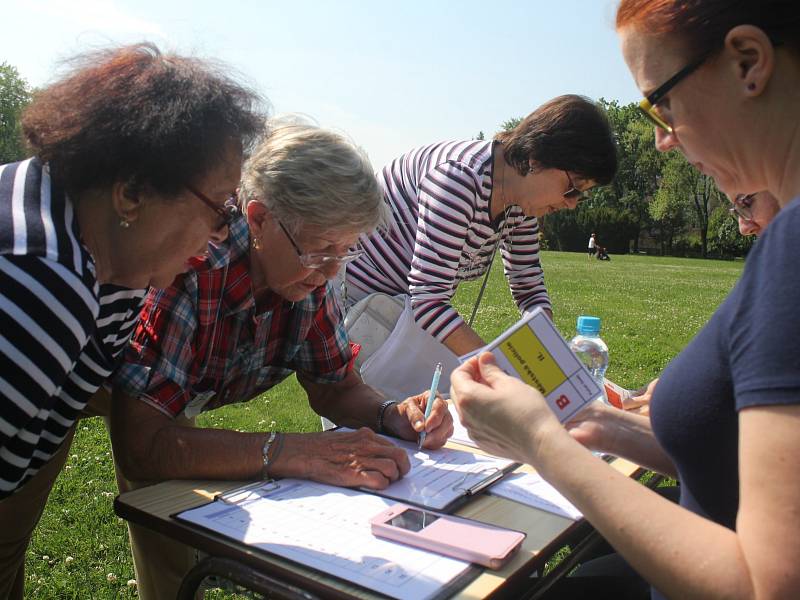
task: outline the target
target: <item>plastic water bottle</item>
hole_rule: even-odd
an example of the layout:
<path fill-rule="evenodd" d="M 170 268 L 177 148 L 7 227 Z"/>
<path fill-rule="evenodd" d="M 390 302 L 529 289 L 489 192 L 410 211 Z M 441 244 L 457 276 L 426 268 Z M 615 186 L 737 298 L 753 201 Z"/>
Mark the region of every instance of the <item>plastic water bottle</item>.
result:
<path fill-rule="evenodd" d="M 603 399 L 608 403 L 604 388 L 604 376 L 608 366 L 609 357 L 607 344 L 600 338 L 601 318 L 582 315 L 577 318 L 576 329 L 576 334 L 569 343 L 570 348 L 580 359 L 603 390 Z"/>

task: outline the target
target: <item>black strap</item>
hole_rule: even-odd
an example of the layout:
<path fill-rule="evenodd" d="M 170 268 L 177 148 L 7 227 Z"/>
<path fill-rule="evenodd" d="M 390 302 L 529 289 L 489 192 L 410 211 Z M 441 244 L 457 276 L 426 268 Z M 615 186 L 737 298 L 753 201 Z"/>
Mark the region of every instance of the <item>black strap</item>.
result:
<path fill-rule="evenodd" d="M 471 315 L 467 325 L 472 328 L 477 311 L 484 294 L 493 263 L 502 238 L 502 230 L 498 232 L 498 237 L 491 255 L 485 276 L 483 281 Z M 500 218 L 505 226 L 510 211 L 508 206 L 495 220 L 492 227 L 497 231 L 500 226 Z"/>

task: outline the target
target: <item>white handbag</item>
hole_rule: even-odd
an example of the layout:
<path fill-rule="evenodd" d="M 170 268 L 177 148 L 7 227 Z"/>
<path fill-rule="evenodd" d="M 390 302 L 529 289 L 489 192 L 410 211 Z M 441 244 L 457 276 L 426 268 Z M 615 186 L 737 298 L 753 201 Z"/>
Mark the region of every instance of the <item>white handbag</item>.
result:
<path fill-rule="evenodd" d="M 450 374 L 460 363 L 458 356 L 420 327 L 415 321 L 408 295 L 393 296 L 377 292 L 366 296 L 347 310 L 344 322 L 350 340 L 362 346 L 355 362 L 363 380 L 391 398 L 401 400 L 429 389 L 433 372 L 437 363 L 441 362 L 443 367 L 441 379 L 440 393 L 445 396 L 449 395 Z M 498 236 L 479 294 L 467 325 L 472 326 L 487 283 L 491 269 L 500 241 Z M 340 274 L 346 304 L 346 270 Z"/>
<path fill-rule="evenodd" d="M 450 374 L 459 364 L 458 356 L 420 327 L 414 319 L 409 296 L 403 295 L 393 297 L 386 294 L 374 293 L 361 300 L 348 311 L 345 321 L 345 326 L 352 342 L 362 345 L 356 360 L 356 365 L 364 382 L 380 390 L 389 397 L 401 400 L 423 392 L 430 387 L 432 374 L 437 363 L 442 362 L 441 394 L 448 395 Z"/>

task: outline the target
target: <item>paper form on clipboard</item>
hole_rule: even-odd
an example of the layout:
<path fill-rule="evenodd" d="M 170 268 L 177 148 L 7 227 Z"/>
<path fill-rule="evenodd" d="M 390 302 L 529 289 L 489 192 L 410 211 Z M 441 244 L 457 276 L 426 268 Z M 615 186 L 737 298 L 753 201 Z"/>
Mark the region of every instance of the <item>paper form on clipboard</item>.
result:
<path fill-rule="evenodd" d="M 291 560 L 341 579 L 395 598 L 432 599 L 452 594 L 452 589 L 461 587 L 481 571 L 468 563 L 372 536 L 369 519 L 395 503 L 391 500 L 356 490 L 341 488 L 304 480 L 285 479 L 277 481 L 262 482 L 236 490 L 213 502 L 178 514 L 176 518 L 216 532 L 248 545 Z"/>
<path fill-rule="evenodd" d="M 410 471 L 402 478 L 393 482 L 385 489 L 368 491 L 405 503 L 445 512 L 450 512 L 461 503 L 482 492 L 518 467 L 519 463 L 503 458 L 451 448 L 442 448 L 437 450 L 417 449 L 417 443 L 386 437 L 392 443 L 406 450 L 411 466 Z M 342 427 L 341 431 L 351 431 Z"/>

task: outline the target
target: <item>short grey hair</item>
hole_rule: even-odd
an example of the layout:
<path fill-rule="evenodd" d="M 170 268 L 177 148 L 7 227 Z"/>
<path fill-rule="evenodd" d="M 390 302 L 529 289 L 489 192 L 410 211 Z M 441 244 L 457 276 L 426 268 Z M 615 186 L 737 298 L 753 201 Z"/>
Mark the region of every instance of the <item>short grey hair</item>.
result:
<path fill-rule="evenodd" d="M 391 210 L 384 201 L 382 191 L 366 153 L 346 136 L 310 123 L 293 120 L 280 119 L 268 123 L 267 133 L 245 164 L 239 195 L 243 210 L 252 201 L 259 201 L 288 228 L 297 231 L 303 226 L 312 225 L 328 231 L 367 233 L 377 229 L 385 229 L 391 218 Z"/>

